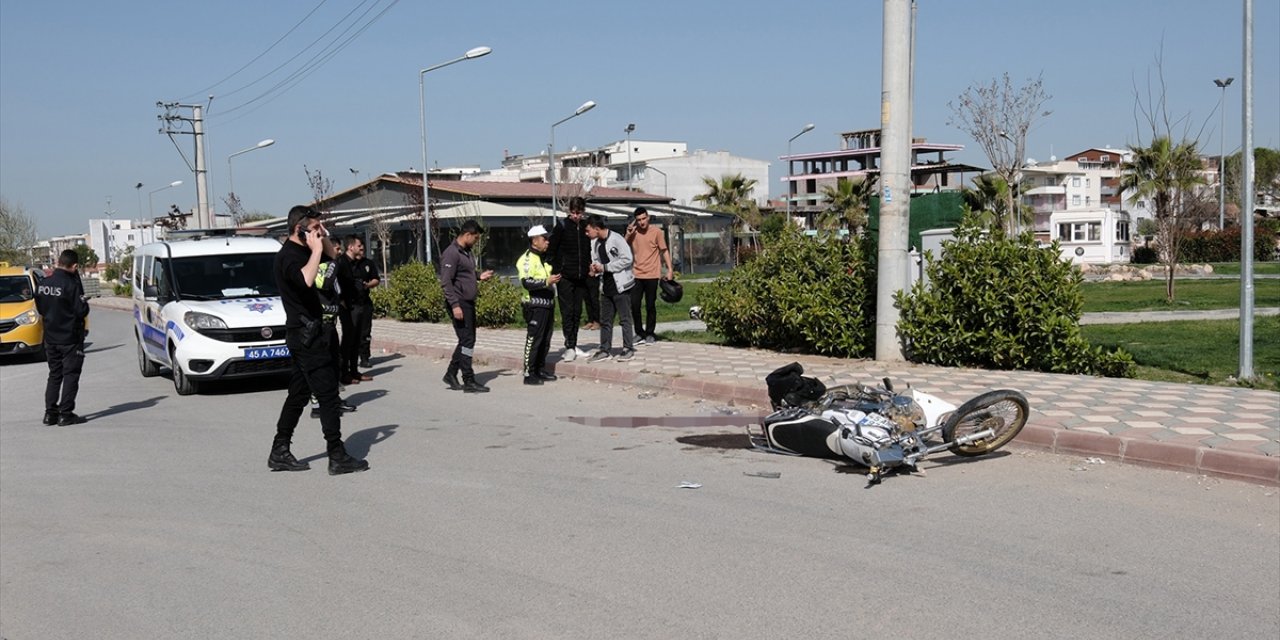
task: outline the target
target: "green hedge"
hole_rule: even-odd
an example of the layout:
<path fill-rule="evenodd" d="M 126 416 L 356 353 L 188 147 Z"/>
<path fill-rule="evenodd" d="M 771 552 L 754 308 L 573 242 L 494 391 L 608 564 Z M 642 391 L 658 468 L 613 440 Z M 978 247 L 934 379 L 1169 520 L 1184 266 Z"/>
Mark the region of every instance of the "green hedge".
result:
<path fill-rule="evenodd" d="M 809 238 L 792 228 L 782 232 L 749 262 L 721 276 L 701 290 L 699 297 L 708 329 L 721 335 L 731 344 L 781 350 L 794 350 L 841 357 L 864 357 L 874 352 L 874 304 L 875 272 L 868 256 L 873 255 L 865 246 L 832 238 Z"/>
<path fill-rule="evenodd" d="M 388 279 L 390 284 L 373 289 L 371 293 L 375 315 L 379 317 L 389 317 L 408 322 L 444 322 L 450 320 L 446 313 L 443 290 L 437 275 L 432 268 L 420 262 L 412 261 L 392 270 Z M 520 311 L 520 291 L 515 285 L 502 282 L 496 277 L 479 283 L 476 310 L 478 326 L 495 327 L 505 326 L 516 318 Z"/>
<path fill-rule="evenodd" d="M 417 321 L 439 322 L 445 319 L 444 295 L 439 280 L 433 269 L 419 261 L 411 261 L 392 270 L 389 276 L 390 285 L 376 288 L 371 293 L 376 315 L 390 317 L 404 321 L 419 322 Z"/>
<path fill-rule="evenodd" d="M 1228 262 L 1239 262 L 1241 258 L 1241 229 L 1237 226 L 1220 231 L 1198 231 L 1187 234 L 1179 248 L 1179 261 L 1183 263 Z M 1253 243 L 1253 260 L 1258 261 L 1270 261 L 1275 259 L 1277 237 L 1275 232 L 1266 225 L 1257 225 L 1254 230 Z"/>
<path fill-rule="evenodd" d="M 901 292 L 894 298 L 901 310 L 898 332 L 908 356 L 913 361 L 949 366 L 961 366 L 1008 370 L 1012 369 L 1132 377 L 1134 365 L 1131 355 L 1122 351 L 1107 352 L 1092 346 L 1082 337 L 1078 323 L 1082 312 L 1081 274 L 1071 263 L 1061 260 L 1057 241 L 1042 250 L 1029 232 L 1013 239 L 999 229 L 989 229 L 968 216 L 954 232 L 955 240 L 943 243 L 945 259 L 930 259 L 927 269 L 930 285 L 919 282 L 908 292 Z"/>

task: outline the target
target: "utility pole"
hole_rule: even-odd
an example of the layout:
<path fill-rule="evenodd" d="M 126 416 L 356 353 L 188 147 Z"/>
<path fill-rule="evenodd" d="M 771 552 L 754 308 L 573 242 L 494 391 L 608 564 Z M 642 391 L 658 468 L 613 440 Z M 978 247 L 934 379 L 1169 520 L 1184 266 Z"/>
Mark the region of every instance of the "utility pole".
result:
<path fill-rule="evenodd" d="M 896 330 L 900 314 L 894 303 L 894 294 L 907 287 L 909 278 L 908 257 L 910 190 L 911 137 L 911 0 L 883 0 L 882 86 L 880 178 L 881 196 L 879 227 L 875 357 L 877 361 L 904 361 Z"/>
<path fill-rule="evenodd" d="M 1238 379 L 1249 380 L 1254 377 L 1253 362 L 1253 323 L 1254 301 L 1253 259 L 1254 199 L 1254 166 L 1252 124 L 1253 64 L 1253 0 L 1244 0 L 1243 66 L 1242 89 L 1241 209 L 1240 214 L 1241 238 L 1241 281 L 1239 359 Z"/>
<path fill-rule="evenodd" d="M 196 228 L 206 229 L 214 227 L 209 207 L 207 176 L 207 164 L 205 156 L 205 146 L 202 111 L 203 105 L 157 102 L 157 107 L 164 109 L 165 113 L 156 117 L 162 122 L 160 133 L 167 134 L 174 143 L 190 170 L 195 173 L 197 193 Z M 193 135 L 195 144 L 195 160 L 194 165 L 189 161 L 173 137 L 176 134 Z M 191 115 L 187 117 L 178 113 L 179 109 L 190 109 Z M 190 131 L 186 128 L 189 123 Z"/>

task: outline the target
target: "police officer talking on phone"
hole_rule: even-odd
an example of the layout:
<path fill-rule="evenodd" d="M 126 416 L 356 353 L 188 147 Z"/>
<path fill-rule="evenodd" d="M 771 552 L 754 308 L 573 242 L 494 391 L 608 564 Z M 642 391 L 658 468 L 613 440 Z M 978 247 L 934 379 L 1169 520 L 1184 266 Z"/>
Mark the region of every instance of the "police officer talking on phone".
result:
<path fill-rule="evenodd" d="M 369 466 L 366 461 L 351 457 L 346 451 L 341 437 L 338 389 L 338 368 L 329 342 L 334 339 L 331 327 L 326 325 L 336 314 L 327 313 L 314 286 L 322 258 L 335 258 L 337 251 L 321 221 L 319 212 L 307 206 L 294 206 L 287 215 L 289 235 L 274 260 L 275 277 L 286 315 L 286 343 L 290 351 L 292 368 L 288 391 L 277 424 L 277 431 L 268 460 L 268 467 L 273 471 L 303 471 L 309 469 L 309 464 L 297 460 L 290 450 L 292 435 L 311 395 L 318 399 L 321 426 L 327 445 L 330 476 L 367 470 Z"/>

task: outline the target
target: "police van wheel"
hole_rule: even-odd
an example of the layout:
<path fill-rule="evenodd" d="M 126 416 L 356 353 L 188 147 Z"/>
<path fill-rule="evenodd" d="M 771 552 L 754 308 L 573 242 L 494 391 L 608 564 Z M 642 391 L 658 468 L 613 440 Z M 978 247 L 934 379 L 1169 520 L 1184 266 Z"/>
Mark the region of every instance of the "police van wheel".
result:
<path fill-rule="evenodd" d="M 159 366 L 148 358 L 142 345 L 140 339 L 137 343 L 137 351 L 140 373 L 142 377 L 153 377 L 159 374 Z"/>
<path fill-rule="evenodd" d="M 177 394 L 182 396 L 195 394 L 197 387 L 195 382 L 186 376 L 182 369 L 181 365 L 176 361 L 175 355 L 171 348 L 170 357 L 172 377 Z"/>

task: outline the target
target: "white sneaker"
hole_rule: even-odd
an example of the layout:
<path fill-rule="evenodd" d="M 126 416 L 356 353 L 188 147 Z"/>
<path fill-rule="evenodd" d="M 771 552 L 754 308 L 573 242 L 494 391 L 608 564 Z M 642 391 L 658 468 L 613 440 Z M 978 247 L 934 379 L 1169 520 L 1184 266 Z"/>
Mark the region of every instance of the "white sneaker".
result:
<path fill-rule="evenodd" d="M 562 361 L 569 362 L 574 361 L 578 354 L 575 349 L 565 349 L 562 356 Z"/>
<path fill-rule="evenodd" d="M 578 357 L 584 357 L 582 358 L 588 357 L 592 353 L 588 351 L 581 348 L 577 348 L 576 351 Z"/>

